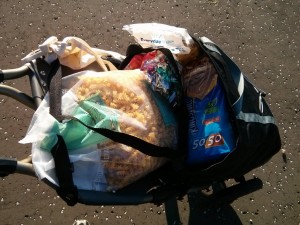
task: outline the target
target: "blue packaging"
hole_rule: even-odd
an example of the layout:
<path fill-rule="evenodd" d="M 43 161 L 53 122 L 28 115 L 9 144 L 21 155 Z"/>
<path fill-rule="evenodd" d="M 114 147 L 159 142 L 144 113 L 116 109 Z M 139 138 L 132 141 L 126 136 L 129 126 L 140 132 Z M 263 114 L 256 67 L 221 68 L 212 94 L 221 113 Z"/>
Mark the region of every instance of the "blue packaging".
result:
<path fill-rule="evenodd" d="M 228 108 L 228 104 L 220 81 L 218 81 L 215 87 L 201 100 L 197 98 L 186 97 L 186 104 L 188 111 L 188 150 L 187 163 L 190 165 L 208 165 L 224 158 L 227 154 L 233 150 L 236 144 L 236 139 L 234 133 L 233 126 L 231 123 Z"/>

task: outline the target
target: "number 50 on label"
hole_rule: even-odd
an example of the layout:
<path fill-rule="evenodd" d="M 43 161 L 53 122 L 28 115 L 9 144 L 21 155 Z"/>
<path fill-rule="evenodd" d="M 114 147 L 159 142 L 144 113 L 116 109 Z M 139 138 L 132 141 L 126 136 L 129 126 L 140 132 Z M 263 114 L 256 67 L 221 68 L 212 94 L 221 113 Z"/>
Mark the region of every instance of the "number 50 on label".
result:
<path fill-rule="evenodd" d="M 193 143 L 193 150 L 197 150 L 199 148 L 204 147 L 205 149 L 218 146 L 222 146 L 224 144 L 224 140 L 223 136 L 219 133 L 215 134 L 212 134 L 207 137 L 208 138 L 195 139 Z"/>

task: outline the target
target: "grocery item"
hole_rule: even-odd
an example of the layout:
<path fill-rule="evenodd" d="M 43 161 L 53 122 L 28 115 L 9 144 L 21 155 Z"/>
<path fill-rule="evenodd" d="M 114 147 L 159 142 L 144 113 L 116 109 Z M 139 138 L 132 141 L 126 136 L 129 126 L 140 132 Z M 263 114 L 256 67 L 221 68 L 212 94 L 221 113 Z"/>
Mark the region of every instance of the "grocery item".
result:
<path fill-rule="evenodd" d="M 157 23 L 138 23 L 136 24 L 131 24 L 123 26 L 123 30 L 128 31 L 143 48 L 167 48 L 174 54 L 188 54 L 191 50 L 189 47 L 193 41 L 191 37 L 185 28 L 182 28 L 168 25 Z"/>
<path fill-rule="evenodd" d="M 123 65 L 125 70 L 139 69 L 144 72 L 146 80 L 148 81 L 151 86 L 152 90 L 158 93 L 168 102 L 171 107 L 179 107 L 181 104 L 182 93 L 181 80 L 179 72 L 178 66 L 172 54 L 169 50 L 164 48 L 160 49 L 144 49 L 137 45 L 133 49 L 131 44 L 127 49 L 128 55 L 124 62 L 129 61 L 127 65 Z"/>
<path fill-rule="evenodd" d="M 190 48 L 190 52 L 186 54 L 174 54 L 174 56 L 179 63 L 184 67 L 188 65 L 189 63 L 193 62 L 198 59 L 201 52 L 200 48 L 198 44 L 193 41 L 195 40 L 191 40 L 188 46 Z"/>
<path fill-rule="evenodd" d="M 103 191 L 111 191 L 121 189 L 161 166 L 166 162 L 165 158 L 149 156 L 129 146 L 115 142 L 91 130 L 77 121 L 69 118 L 74 117 L 89 126 L 96 128 L 104 128 L 134 136 L 154 145 L 170 148 L 176 150 L 177 146 L 177 129 L 176 120 L 169 106 L 163 102 L 160 96 L 152 90 L 143 73 L 139 70 L 116 70 L 118 71 L 98 72 L 86 71 L 63 78 L 63 83 L 75 83 L 62 97 L 62 113 L 66 118 L 61 124 L 52 117 L 47 109 L 48 99 L 47 95 L 41 106 L 36 112 L 30 129 L 25 139 L 34 141 L 33 150 L 35 164 L 42 176 L 50 177 L 51 182 L 57 183 L 55 175 L 53 162 L 50 152 L 57 141 L 57 135 L 62 136 L 74 167 L 73 177 L 74 183 L 79 189 Z"/>
<path fill-rule="evenodd" d="M 202 56 L 204 57 L 199 57 L 196 59 L 187 64 L 183 69 L 182 74 L 182 83 L 184 92 L 186 96 L 194 98 L 203 99 L 215 86 L 217 82 L 217 78 L 218 76 L 213 64 L 209 60 L 208 56 Z"/>
<path fill-rule="evenodd" d="M 182 71 L 182 78 L 183 88 L 185 95 L 185 100 L 188 113 L 188 149 L 187 164 L 194 165 L 209 166 L 225 157 L 234 148 L 236 139 L 230 117 L 228 112 L 229 108 L 221 82 L 219 81 L 217 72 L 209 57 L 203 52 L 199 52 L 198 57 L 185 65 Z"/>

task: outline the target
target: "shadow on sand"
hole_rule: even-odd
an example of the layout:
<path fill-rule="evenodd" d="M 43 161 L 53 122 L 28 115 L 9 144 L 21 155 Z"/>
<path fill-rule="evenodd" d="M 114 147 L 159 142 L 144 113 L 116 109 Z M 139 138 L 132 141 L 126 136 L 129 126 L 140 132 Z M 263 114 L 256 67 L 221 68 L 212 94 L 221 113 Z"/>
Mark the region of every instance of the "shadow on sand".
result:
<path fill-rule="evenodd" d="M 230 204 L 224 204 L 218 207 L 217 206 L 205 207 L 203 204 L 203 196 L 199 193 L 193 193 L 188 195 L 188 198 L 190 209 L 188 225 L 238 225 L 242 225 L 242 223 L 235 211 Z"/>

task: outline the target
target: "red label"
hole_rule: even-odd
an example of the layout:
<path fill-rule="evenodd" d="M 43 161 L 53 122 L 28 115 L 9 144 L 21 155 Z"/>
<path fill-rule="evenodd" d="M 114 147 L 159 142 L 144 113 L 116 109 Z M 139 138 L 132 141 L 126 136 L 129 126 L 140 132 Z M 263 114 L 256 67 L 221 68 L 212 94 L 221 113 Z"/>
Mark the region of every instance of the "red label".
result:
<path fill-rule="evenodd" d="M 207 125 L 215 122 L 220 122 L 220 117 L 219 116 L 217 117 L 212 118 L 204 120 L 203 121 L 203 125 Z"/>
<path fill-rule="evenodd" d="M 205 145 L 206 150 L 208 148 L 219 146 L 225 145 L 224 144 L 224 140 L 223 136 L 219 133 L 215 134 L 210 135 L 206 140 Z"/>

